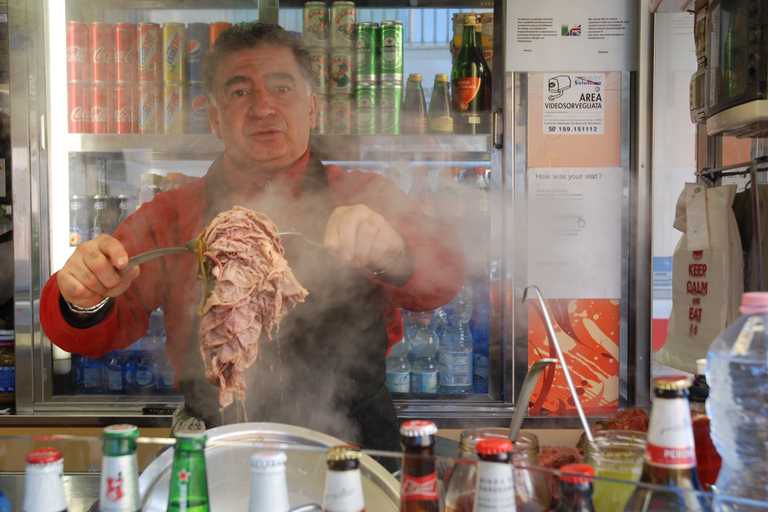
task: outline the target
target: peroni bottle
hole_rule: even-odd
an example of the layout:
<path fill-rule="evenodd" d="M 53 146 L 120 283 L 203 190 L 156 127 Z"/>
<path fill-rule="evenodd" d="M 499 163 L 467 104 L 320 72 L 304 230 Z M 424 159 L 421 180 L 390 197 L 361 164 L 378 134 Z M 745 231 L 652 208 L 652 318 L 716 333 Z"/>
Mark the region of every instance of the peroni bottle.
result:
<path fill-rule="evenodd" d="M 424 134 L 427 130 L 427 110 L 425 98 L 422 86 L 422 75 L 418 73 L 409 75 L 407 82 L 401 114 L 403 118 L 402 127 L 404 134 Z"/>
<path fill-rule="evenodd" d="M 103 452 L 101 472 L 99 507 L 99 512 L 137 512 L 140 508 L 138 481 L 138 464 L 136 452 L 136 439 L 140 433 L 135 425 L 119 424 L 106 427 L 103 431 Z"/>
<path fill-rule="evenodd" d="M 288 512 L 290 508 L 288 496 L 285 464 L 287 460 L 286 452 L 276 451 L 274 452 L 258 452 L 252 455 L 250 460 L 251 466 L 251 486 L 249 508 L 249 512 L 261 512 L 265 511 L 278 512 Z"/>
<path fill-rule="evenodd" d="M 63 455 L 59 450 L 52 448 L 42 448 L 31 451 L 27 456 L 26 461 L 25 482 L 23 508 L 23 512 L 66 512 L 68 508 L 63 482 Z"/>
<path fill-rule="evenodd" d="M 640 486 L 636 487 L 625 507 L 625 511 L 642 512 L 661 510 L 668 511 L 685 511 L 689 512 L 711 510 L 705 498 L 695 491 L 701 490 L 696 470 L 696 463 L 689 397 L 690 380 L 684 376 L 667 376 L 654 378 L 654 399 L 651 411 L 643 467 L 640 482 L 665 486 L 670 490 L 660 491 Z"/>
<path fill-rule="evenodd" d="M 477 464 L 477 473 L 473 512 L 515 512 L 516 506 L 513 466 L 510 462 L 514 445 L 509 439 L 499 438 L 485 438 L 477 442 L 476 449 L 479 460 Z"/>
<path fill-rule="evenodd" d="M 175 433 L 174 437 L 176 441 L 175 445 L 167 510 L 171 512 L 206 512 L 210 511 L 205 457 L 204 452 L 207 435 L 201 431 L 189 430 Z"/>
<path fill-rule="evenodd" d="M 590 466 L 586 464 L 569 464 L 559 468 L 560 489 L 561 493 L 557 504 L 554 510 L 556 512 L 595 512 L 595 508 L 592 500 L 593 488 L 592 482 L 595 475 L 594 469 Z"/>
<path fill-rule="evenodd" d="M 359 457 L 360 453 L 358 446 L 348 445 L 331 447 L 326 453 L 327 471 L 326 475 L 323 512 L 365 512 L 365 506 Z"/>
<path fill-rule="evenodd" d="M 439 496 L 436 463 L 434 456 L 434 447 L 437 428 L 434 422 L 419 420 L 411 420 L 403 423 L 400 430 L 403 449 L 403 458 L 400 512 L 439 512 Z"/>
<path fill-rule="evenodd" d="M 451 79 L 451 97 L 453 109 L 454 125 L 454 132 L 461 134 L 485 134 L 490 133 L 489 112 L 487 108 L 486 91 L 488 90 L 485 83 L 489 76 L 486 64 L 475 44 L 475 29 L 477 22 L 474 16 L 468 16 L 465 20 L 461 47 L 452 68 Z"/>
<path fill-rule="evenodd" d="M 454 123 L 451 111 L 451 103 L 449 93 L 448 74 L 435 74 L 434 86 L 428 109 L 428 133 L 441 134 L 453 133 L 454 129 Z"/>

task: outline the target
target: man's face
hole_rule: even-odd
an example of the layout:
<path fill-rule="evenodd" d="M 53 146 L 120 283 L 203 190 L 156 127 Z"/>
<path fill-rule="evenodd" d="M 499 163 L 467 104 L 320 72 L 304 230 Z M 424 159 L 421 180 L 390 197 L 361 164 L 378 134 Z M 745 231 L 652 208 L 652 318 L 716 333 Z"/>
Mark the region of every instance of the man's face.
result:
<path fill-rule="evenodd" d="M 215 89 L 216 106 L 209 102 L 208 113 L 217 135 L 222 140 L 229 155 L 239 170 L 247 174 L 257 174 L 269 177 L 290 168 L 306 152 L 310 130 L 314 128 L 317 100 L 314 93 L 308 94 L 309 87 L 291 51 L 282 47 L 264 47 L 244 50 L 226 57 L 219 66 Z"/>

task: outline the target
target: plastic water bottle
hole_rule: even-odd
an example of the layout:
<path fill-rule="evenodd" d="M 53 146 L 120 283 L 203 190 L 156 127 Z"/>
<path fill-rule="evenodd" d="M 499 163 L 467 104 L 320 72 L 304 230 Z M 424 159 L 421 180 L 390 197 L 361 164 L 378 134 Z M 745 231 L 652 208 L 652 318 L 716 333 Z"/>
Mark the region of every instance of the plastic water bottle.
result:
<path fill-rule="evenodd" d="M 419 318 L 412 340 L 412 345 L 411 350 L 414 358 L 411 373 L 411 393 L 437 393 L 438 389 L 438 367 L 435 357 L 438 351 L 438 339 L 430 327 L 431 319 L 429 313 L 423 313 Z"/>
<path fill-rule="evenodd" d="M 469 326 L 469 322 L 472 312 L 472 288 L 469 284 L 465 284 L 461 291 L 452 301 L 441 308 L 439 313 L 443 324 L 442 335 L 440 339 L 438 356 L 439 378 L 439 393 L 471 393 L 473 377 L 473 353 L 472 338 Z"/>
<path fill-rule="evenodd" d="M 481 394 L 488 393 L 489 387 L 489 353 L 490 296 L 488 282 L 475 287 L 475 295 L 473 316 L 470 322 L 470 328 L 472 335 L 473 357 L 473 381 L 472 385 L 474 393 Z"/>
<path fill-rule="evenodd" d="M 712 439 L 722 459 L 720 471 L 716 483 L 718 494 L 743 497 L 768 502 L 768 445 L 765 441 L 768 437 L 768 370 L 766 329 L 768 329 L 768 292 L 749 292 L 743 294 L 740 308 L 741 316 L 714 339 L 708 351 L 706 377 L 710 390 L 706 403 L 706 409 L 710 422 Z M 733 505 L 721 503 L 722 510 L 732 510 Z M 737 510 L 752 510 L 752 508 L 735 505 Z"/>
<path fill-rule="evenodd" d="M 411 368 L 411 364 L 408 359 L 408 355 L 410 351 L 410 342 L 406 336 L 391 348 L 390 353 L 386 361 L 386 383 L 390 392 L 395 393 L 406 393 L 410 392 L 411 380 L 410 376 Z"/>

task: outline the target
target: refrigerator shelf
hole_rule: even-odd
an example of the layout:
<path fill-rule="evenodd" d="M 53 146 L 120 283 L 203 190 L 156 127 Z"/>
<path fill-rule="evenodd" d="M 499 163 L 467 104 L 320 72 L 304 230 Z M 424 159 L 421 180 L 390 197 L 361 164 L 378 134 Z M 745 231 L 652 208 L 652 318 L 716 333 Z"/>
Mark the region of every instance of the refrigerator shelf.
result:
<path fill-rule="evenodd" d="M 312 149 L 321 159 L 339 161 L 356 160 L 389 160 L 394 156 L 398 159 L 407 160 L 480 161 L 490 160 L 491 144 L 490 135 L 311 135 L 310 142 Z M 91 134 L 68 134 L 68 151 L 76 153 L 115 153 L 130 154 L 133 159 L 154 160 L 182 159 L 187 160 L 213 160 L 225 149 L 222 143 L 214 134 L 155 135 Z"/>
<path fill-rule="evenodd" d="M 358 8 L 445 8 L 455 7 L 457 8 L 482 7 L 493 9 L 493 0 L 356 0 L 354 5 Z M 207 0 L 112 0 L 109 5 L 110 10 L 131 10 L 212 9 L 211 2 Z M 219 0 L 216 4 L 216 9 L 258 9 L 258 0 Z M 87 12 L 93 10 L 93 0 L 71 0 L 67 2 L 67 9 L 78 12 Z M 303 8 L 307 0 L 282 0 L 278 8 Z"/>

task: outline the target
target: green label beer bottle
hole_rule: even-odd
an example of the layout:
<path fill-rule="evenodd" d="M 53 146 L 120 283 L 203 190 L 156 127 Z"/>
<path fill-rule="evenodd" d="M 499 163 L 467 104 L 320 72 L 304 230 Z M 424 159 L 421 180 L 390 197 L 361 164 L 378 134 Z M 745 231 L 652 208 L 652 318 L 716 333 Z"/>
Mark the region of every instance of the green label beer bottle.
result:
<path fill-rule="evenodd" d="M 135 425 L 119 424 L 106 427 L 103 431 L 103 452 L 101 474 L 99 505 L 99 512 L 136 512 L 140 510 L 140 505 L 138 485 L 138 465 L 136 453 L 136 439 L 140 433 Z"/>
<path fill-rule="evenodd" d="M 171 512 L 209 512 L 209 505 L 206 466 L 204 451 L 207 435 L 203 432 L 192 430 L 174 433 L 174 438 L 176 439 L 167 510 Z"/>

